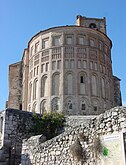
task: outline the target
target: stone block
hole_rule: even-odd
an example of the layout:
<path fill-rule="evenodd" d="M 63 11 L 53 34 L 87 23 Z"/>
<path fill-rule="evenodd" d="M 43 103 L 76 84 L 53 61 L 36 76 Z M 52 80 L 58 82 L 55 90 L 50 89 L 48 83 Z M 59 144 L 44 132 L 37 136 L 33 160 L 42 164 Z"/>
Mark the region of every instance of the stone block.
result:
<path fill-rule="evenodd" d="M 112 116 L 117 116 L 119 114 L 116 112 L 112 112 Z"/>

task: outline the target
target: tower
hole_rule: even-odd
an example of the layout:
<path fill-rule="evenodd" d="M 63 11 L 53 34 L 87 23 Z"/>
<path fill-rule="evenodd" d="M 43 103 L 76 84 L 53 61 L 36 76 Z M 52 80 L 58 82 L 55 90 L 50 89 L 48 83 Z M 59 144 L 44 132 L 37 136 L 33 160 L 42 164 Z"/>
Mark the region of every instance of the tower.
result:
<path fill-rule="evenodd" d="M 99 114 L 110 108 L 114 107 L 115 103 L 114 98 L 114 80 L 113 76 L 112 69 L 111 53 L 112 43 L 106 33 L 106 19 L 90 18 L 83 17 L 79 15 L 77 16 L 76 25 L 68 26 L 62 26 L 50 28 L 45 30 L 41 31 L 31 38 L 26 49 L 25 49 L 22 60 L 22 106 L 24 110 L 40 113 L 52 111 L 62 112 L 69 115 L 88 115 Z M 118 98 L 121 96 L 117 94 Z"/>

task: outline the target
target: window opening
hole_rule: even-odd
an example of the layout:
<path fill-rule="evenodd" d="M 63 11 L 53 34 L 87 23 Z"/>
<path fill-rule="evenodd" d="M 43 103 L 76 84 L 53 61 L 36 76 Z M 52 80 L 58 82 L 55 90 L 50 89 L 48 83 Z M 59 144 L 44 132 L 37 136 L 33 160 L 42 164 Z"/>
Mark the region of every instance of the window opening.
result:
<path fill-rule="evenodd" d="M 95 106 L 93 107 L 94 111 L 97 111 L 97 106 Z"/>
<path fill-rule="evenodd" d="M 72 103 L 70 99 L 68 102 L 68 109 L 71 109 L 72 111 L 73 105 L 72 107 Z"/>
<path fill-rule="evenodd" d="M 85 110 L 86 108 L 85 104 L 83 103 L 82 102 L 81 110 Z"/>
<path fill-rule="evenodd" d="M 80 83 L 84 83 L 84 77 L 82 75 L 80 78 Z"/>
<path fill-rule="evenodd" d="M 96 28 L 96 24 L 92 23 L 88 26 L 91 28 Z"/>

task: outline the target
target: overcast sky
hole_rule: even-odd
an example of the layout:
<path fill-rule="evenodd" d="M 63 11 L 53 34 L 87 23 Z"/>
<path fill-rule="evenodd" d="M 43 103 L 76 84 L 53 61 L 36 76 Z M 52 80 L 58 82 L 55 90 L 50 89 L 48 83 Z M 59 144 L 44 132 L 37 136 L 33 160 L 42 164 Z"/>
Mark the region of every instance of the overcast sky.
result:
<path fill-rule="evenodd" d="M 0 0 L 0 61 L 0 110 L 4 109 L 5 105 L 5 102 L 8 98 L 8 65 L 16 62 L 21 60 L 22 54 L 25 47 L 26 49 L 29 39 L 30 41 L 31 37 L 40 31 L 51 27 L 63 25 L 74 25 L 76 20 L 76 15 L 80 15 L 88 17 L 92 17 L 101 18 L 106 17 L 107 21 L 107 33 L 109 37 L 113 42 L 112 55 L 113 74 L 121 79 L 121 83 L 122 99 L 126 106 L 126 50 L 125 52 L 126 44 L 126 0 L 94 0 L 96 1 L 90 0 Z"/>

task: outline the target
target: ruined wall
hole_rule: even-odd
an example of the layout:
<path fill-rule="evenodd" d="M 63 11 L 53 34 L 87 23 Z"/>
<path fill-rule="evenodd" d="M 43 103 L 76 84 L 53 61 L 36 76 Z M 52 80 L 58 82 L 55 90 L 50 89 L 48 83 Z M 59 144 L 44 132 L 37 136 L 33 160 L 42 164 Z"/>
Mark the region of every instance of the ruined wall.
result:
<path fill-rule="evenodd" d="M 97 163 L 97 165 L 101 165 L 96 162 L 96 156 L 94 148 L 94 144 L 99 135 L 103 135 L 115 133 L 122 131 L 122 132 L 126 132 L 126 108 L 122 107 L 117 107 L 112 109 L 105 112 L 105 113 L 98 116 L 68 116 L 66 119 L 67 123 L 67 127 L 65 132 L 54 138 L 50 140 L 46 141 L 46 138 L 42 135 L 36 136 L 32 136 L 29 131 L 33 124 L 33 120 L 32 113 L 13 109 L 7 109 L 0 113 L 0 132 L 1 130 L 0 139 L 0 165 L 18 165 L 22 162 L 22 165 L 35 165 L 39 164 L 44 165 L 83 165 L 81 164 L 89 165 L 87 164 L 93 165 Z M 71 148 L 77 148 L 80 152 L 76 152 L 76 149 L 73 154 L 79 153 L 78 157 L 75 156 L 73 157 Z M 77 158 L 82 158 L 82 161 L 77 161 Z M 23 139 L 23 145 L 21 144 Z M 22 150 L 22 156 L 20 155 Z"/>
<path fill-rule="evenodd" d="M 22 63 L 20 62 L 13 64 L 9 66 L 9 91 L 8 106 L 9 108 L 20 109 L 22 109 L 22 69 L 21 71 L 22 65 L 21 67 Z"/>
<path fill-rule="evenodd" d="M 29 112 L 17 110 L 15 109 L 6 109 L 0 113 L 0 165 L 19 165 L 21 159 L 22 141 L 24 139 L 31 137 L 32 135 L 29 131 L 33 124 L 33 114 Z M 67 123 L 72 127 L 66 128 L 68 130 L 78 125 L 80 125 L 86 121 L 87 120 L 86 124 L 87 123 L 89 126 L 90 117 L 82 116 L 78 116 L 78 118 L 77 120 L 77 116 L 68 116 L 67 118 L 66 116 Z M 31 138 L 31 140 L 34 139 L 36 140 L 37 138 L 39 139 L 33 144 L 38 144 L 37 141 L 38 141 L 42 142 L 41 138 L 42 137 L 36 138 Z M 79 123 L 78 121 L 79 119 Z M 43 137 L 42 138 L 43 140 Z"/>
<path fill-rule="evenodd" d="M 98 116 L 96 115 L 92 115 L 88 116 L 84 115 L 86 116 L 80 115 L 76 116 L 66 116 L 65 120 L 66 118 L 66 125 L 65 130 L 68 130 L 76 128 L 74 127 L 82 126 L 83 125 L 88 127 L 91 121 L 91 119 L 95 118 L 96 117 Z"/>
<path fill-rule="evenodd" d="M 97 165 L 95 164 L 99 165 L 103 164 L 99 161 L 101 160 L 96 159 L 97 155 L 96 154 L 97 146 L 97 142 L 96 142 L 99 136 L 109 134 L 121 132 L 125 132 L 126 130 L 126 108 L 121 107 L 117 107 L 110 110 L 109 110 L 95 118 L 90 121 L 88 126 L 86 127 L 83 125 L 77 126 L 68 130 L 62 134 L 50 140 L 43 143 L 43 142 L 38 140 L 38 143 L 36 139 L 39 139 L 39 137 L 33 137 L 28 140 L 24 140 L 22 150 L 22 165 L 39 165 L 37 164 L 46 165 Z"/>
<path fill-rule="evenodd" d="M 0 165 L 19 165 L 20 161 L 22 145 L 22 139 L 28 138 L 32 135 L 29 133 L 29 129 L 31 128 L 33 122 L 32 119 L 32 113 L 13 109 L 6 109 L 6 110 L 1 112 L 0 117 L 0 121 L 3 120 L 3 121 L 0 128 L 2 130 L 0 148 Z"/>

